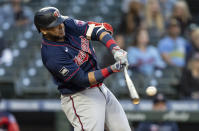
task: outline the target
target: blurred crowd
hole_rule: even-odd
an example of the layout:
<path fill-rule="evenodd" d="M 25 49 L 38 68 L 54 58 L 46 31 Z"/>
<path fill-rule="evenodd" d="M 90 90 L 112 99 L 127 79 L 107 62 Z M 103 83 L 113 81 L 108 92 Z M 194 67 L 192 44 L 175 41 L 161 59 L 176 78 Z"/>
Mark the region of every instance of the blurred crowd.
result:
<path fill-rule="evenodd" d="M 183 0 L 125 0 L 123 4 L 123 13 L 120 24 L 117 29 L 117 33 L 115 37 L 120 47 L 125 49 L 128 51 L 129 69 L 133 71 L 133 77 L 137 77 L 136 81 L 138 88 L 145 88 L 150 85 L 155 86 L 159 89 L 163 88 L 161 82 L 161 80 L 165 80 L 164 77 L 170 79 L 166 84 L 174 89 L 177 93 L 177 97 L 183 99 L 199 99 L 199 28 L 197 25 L 198 22 L 196 16 L 192 16 L 188 4 Z"/>
<path fill-rule="evenodd" d="M 33 12 L 30 8 L 26 6 L 22 6 L 22 0 L 12 0 L 8 1 L 5 1 L 1 3 L 0 8 L 0 13 L 1 11 L 0 18 L 0 26 L 1 24 L 0 30 L 1 28 L 0 35 L 0 43 L 1 41 L 0 48 L 0 64 L 10 64 L 13 60 L 13 58 L 11 50 L 9 48 L 9 44 L 10 46 L 9 40 L 11 36 L 4 36 L 2 30 L 9 30 L 9 29 L 14 27 L 18 28 L 26 26 L 32 22 L 34 17 L 34 13 Z M 9 37 L 9 38 L 7 38 L 5 37 Z"/>
<path fill-rule="evenodd" d="M 199 29 L 198 25 L 197 14 L 191 13 L 187 1 L 181 0 L 123 0 L 121 5 L 122 15 L 118 14 L 120 18 L 120 23 L 115 29 L 115 39 L 120 47 L 128 51 L 129 69 L 133 74 L 132 79 L 136 79 L 135 83 L 137 88 L 144 89 L 149 86 L 156 86 L 161 94 L 161 88 L 172 87 L 177 93 L 177 97 L 183 99 L 199 99 Z M 4 35 L 1 30 L 8 30 L 13 27 L 21 28 L 26 26 L 33 22 L 34 13 L 31 8 L 25 4 L 22 4 L 22 0 L 10 0 L 9 2 L 5 1 L 0 6 L 0 23 L 1 27 L 0 34 L 0 64 L 8 64 L 12 62 L 13 58 L 11 50 L 9 48 L 9 42 Z M 113 60 L 105 54 L 103 63 L 108 66 Z"/>

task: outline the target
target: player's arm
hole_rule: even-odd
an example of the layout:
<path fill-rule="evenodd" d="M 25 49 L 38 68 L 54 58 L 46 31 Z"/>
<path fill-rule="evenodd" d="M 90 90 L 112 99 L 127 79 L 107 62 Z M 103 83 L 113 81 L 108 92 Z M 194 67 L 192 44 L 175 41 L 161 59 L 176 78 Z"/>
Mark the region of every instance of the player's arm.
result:
<path fill-rule="evenodd" d="M 112 36 L 113 32 L 113 29 L 111 25 L 107 23 L 100 23 L 92 22 L 88 22 L 88 29 L 86 35 L 87 39 L 96 40 L 97 40 L 104 44 L 112 53 L 113 54 L 116 61 L 122 61 L 122 63 L 126 62 L 126 66 L 128 66 L 127 53 L 127 52 L 122 49 L 118 46 L 117 46 L 116 42 Z"/>
<path fill-rule="evenodd" d="M 88 22 L 88 28 L 86 34 L 86 38 L 90 40 L 97 40 L 104 44 L 108 49 L 110 49 L 111 52 L 115 46 L 116 47 L 119 48 L 116 43 L 112 36 L 113 34 L 113 29 L 111 25 L 107 23 L 102 23 L 92 22 Z"/>
<path fill-rule="evenodd" d="M 99 83 L 103 82 L 103 80 L 113 73 L 116 72 L 120 72 L 123 68 L 125 65 L 120 62 L 116 62 L 116 63 L 108 67 L 103 69 L 97 70 L 90 72 L 87 73 L 82 71 L 83 72 L 79 72 L 72 80 L 73 81 L 76 83 L 76 82 L 81 84 L 82 85 L 86 86 L 86 87 L 98 84 Z"/>
<path fill-rule="evenodd" d="M 113 29 L 111 25 L 107 23 L 103 23 L 91 22 L 92 21 L 86 22 L 79 20 L 69 18 L 65 21 L 65 25 L 68 30 L 74 33 L 73 35 L 82 36 L 86 37 L 89 40 L 95 40 L 100 41 L 108 48 L 112 51 L 113 47 L 115 47 L 119 48 L 114 40 L 112 36 L 113 32 Z"/>
<path fill-rule="evenodd" d="M 67 59 L 61 58 L 61 61 L 52 62 L 54 61 L 52 61 L 48 62 L 48 67 L 50 70 L 50 72 L 57 76 L 63 81 L 67 83 L 67 82 L 71 82 L 75 84 L 86 88 L 87 87 L 100 83 L 107 77 L 112 74 L 112 73 L 121 71 L 123 68 L 125 63 L 117 62 L 115 64 L 103 69 L 97 70 L 90 72 L 86 72 L 82 70 L 79 66 L 70 59 Z"/>
<path fill-rule="evenodd" d="M 66 28 L 67 28 L 73 32 L 74 32 L 74 35 L 83 36 L 84 36 L 89 40 L 95 40 L 99 41 L 105 45 L 112 53 L 113 54 L 116 61 L 119 61 L 126 62 L 126 65 L 128 65 L 127 56 L 127 52 L 121 49 L 120 48 L 116 43 L 112 36 L 113 32 L 113 29 L 111 25 L 107 23 L 88 22 L 81 21 L 79 20 L 75 20 L 70 18 L 65 21 Z"/>

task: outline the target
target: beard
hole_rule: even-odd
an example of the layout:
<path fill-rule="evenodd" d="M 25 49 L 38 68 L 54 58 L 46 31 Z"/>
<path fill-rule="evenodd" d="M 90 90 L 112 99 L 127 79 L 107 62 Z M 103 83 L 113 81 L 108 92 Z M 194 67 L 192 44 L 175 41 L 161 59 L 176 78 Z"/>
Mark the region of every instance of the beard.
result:
<path fill-rule="evenodd" d="M 56 42 L 57 41 L 63 40 L 65 37 L 63 36 L 58 36 L 50 34 L 47 34 L 43 35 L 44 37 L 45 38 L 52 41 Z"/>

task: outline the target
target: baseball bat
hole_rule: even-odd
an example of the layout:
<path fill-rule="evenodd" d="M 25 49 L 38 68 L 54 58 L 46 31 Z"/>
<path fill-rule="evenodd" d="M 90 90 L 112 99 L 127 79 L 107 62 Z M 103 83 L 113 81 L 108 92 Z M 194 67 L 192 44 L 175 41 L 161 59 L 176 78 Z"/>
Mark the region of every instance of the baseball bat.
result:
<path fill-rule="evenodd" d="M 130 95 L 130 96 L 132 100 L 133 104 L 139 104 L 140 100 L 139 96 L 133 83 L 133 82 L 130 77 L 127 71 L 127 69 L 125 66 L 124 70 L 124 74 L 126 82 Z"/>

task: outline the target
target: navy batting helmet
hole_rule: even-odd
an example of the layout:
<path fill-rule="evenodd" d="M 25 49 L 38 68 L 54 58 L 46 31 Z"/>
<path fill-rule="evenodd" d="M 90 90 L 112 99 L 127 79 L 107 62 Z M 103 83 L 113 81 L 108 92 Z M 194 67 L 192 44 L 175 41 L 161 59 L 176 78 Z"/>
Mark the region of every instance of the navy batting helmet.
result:
<path fill-rule="evenodd" d="M 55 27 L 64 22 L 64 16 L 60 15 L 60 13 L 58 9 L 54 7 L 45 7 L 41 9 L 35 13 L 34 19 L 34 23 L 38 31 L 40 32 L 40 28 L 44 28 L 44 29 L 48 28 Z"/>

